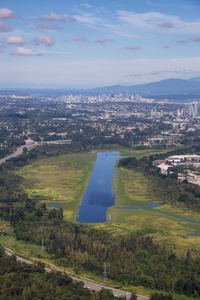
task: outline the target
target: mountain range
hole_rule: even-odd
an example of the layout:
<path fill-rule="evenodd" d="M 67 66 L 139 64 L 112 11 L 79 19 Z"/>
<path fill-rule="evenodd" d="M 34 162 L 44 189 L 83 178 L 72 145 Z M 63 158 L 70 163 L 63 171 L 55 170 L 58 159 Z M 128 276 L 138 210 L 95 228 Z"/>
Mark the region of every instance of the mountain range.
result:
<path fill-rule="evenodd" d="M 193 94 L 200 95 L 200 77 L 196 77 L 194 78 L 185 80 L 183 79 L 174 79 L 176 78 L 161 80 L 161 81 L 144 84 L 139 85 L 125 86 L 117 85 L 101 87 L 90 89 L 91 92 L 96 94 L 109 93 L 113 94 L 122 93 L 127 93 L 144 95 L 148 96 L 152 95 L 177 94 Z"/>

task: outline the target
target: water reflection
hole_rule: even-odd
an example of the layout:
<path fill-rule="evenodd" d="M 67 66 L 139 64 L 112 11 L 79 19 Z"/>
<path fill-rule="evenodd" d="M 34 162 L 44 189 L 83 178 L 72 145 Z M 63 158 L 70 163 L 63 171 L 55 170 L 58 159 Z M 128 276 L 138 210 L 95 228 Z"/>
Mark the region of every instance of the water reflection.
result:
<path fill-rule="evenodd" d="M 98 152 L 97 158 L 93 172 L 91 178 L 81 205 L 79 208 L 79 212 L 76 221 L 83 223 L 96 223 L 101 222 L 101 223 L 106 221 L 106 216 L 107 208 L 115 204 L 115 195 L 112 190 L 112 180 L 114 176 L 114 166 L 116 161 L 119 157 L 119 152 Z"/>
<path fill-rule="evenodd" d="M 114 205 L 115 201 L 115 195 L 113 194 L 100 192 L 92 191 L 89 196 L 89 197 L 88 201 L 90 205 L 95 205 L 103 207 L 109 207 L 113 205 Z"/>

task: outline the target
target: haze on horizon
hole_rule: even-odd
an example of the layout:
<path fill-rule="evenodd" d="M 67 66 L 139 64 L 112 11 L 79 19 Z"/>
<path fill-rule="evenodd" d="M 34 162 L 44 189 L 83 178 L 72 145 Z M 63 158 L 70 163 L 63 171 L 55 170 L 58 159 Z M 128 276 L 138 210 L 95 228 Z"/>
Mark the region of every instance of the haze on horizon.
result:
<path fill-rule="evenodd" d="M 124 85 L 133 85 L 173 78 L 187 79 L 200 76 L 200 4 L 199 0 L 179 0 L 175 1 L 153 0 L 138 0 L 134 1 L 128 0 L 121 1 L 117 0 L 104 1 L 96 0 L 81 1 L 65 0 L 46 0 L 42 1 L 36 0 L 30 4 L 24 0 L 1 0 L 0 12 L 0 88 L 87 88 L 119 84 Z"/>

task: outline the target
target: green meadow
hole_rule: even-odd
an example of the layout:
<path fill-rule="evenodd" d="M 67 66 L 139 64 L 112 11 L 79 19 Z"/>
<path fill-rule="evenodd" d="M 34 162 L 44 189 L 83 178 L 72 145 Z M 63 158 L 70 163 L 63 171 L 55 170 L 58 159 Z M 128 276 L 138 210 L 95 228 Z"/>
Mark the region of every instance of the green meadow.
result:
<path fill-rule="evenodd" d="M 138 159 L 144 156 L 148 156 L 152 154 L 162 153 L 166 153 L 170 151 L 172 151 L 179 148 L 183 147 L 181 144 L 177 144 L 176 147 L 167 148 L 165 149 L 161 149 L 149 148 L 141 150 L 129 149 L 120 149 L 119 152 L 121 156 L 134 156 L 138 158 Z"/>
<path fill-rule="evenodd" d="M 146 178 L 142 173 L 127 169 L 121 168 L 117 168 L 118 177 L 115 183 L 116 199 L 116 204 L 108 209 L 107 215 L 111 215 L 113 221 L 107 224 L 110 228 L 119 234 L 123 234 L 123 232 L 136 231 L 140 231 L 144 235 L 150 235 L 160 243 L 164 243 L 182 255 L 186 252 L 188 248 L 196 255 L 199 253 L 200 247 L 200 240 L 199 236 L 200 232 L 200 224 L 187 221 L 165 215 L 163 214 L 168 214 L 174 216 L 196 221 L 200 221 L 200 214 L 187 210 L 183 210 L 182 208 L 174 207 L 168 204 L 156 208 L 146 207 L 138 207 L 137 204 L 153 203 L 157 203 L 160 201 L 154 195 L 154 191 L 155 187 L 152 181 Z M 115 208 L 120 206 L 122 209 Z M 123 209 L 125 207 L 128 209 Z"/>
<path fill-rule="evenodd" d="M 64 216 L 70 220 L 75 221 L 78 211 L 78 207 L 81 203 L 83 197 L 91 176 L 96 158 L 96 155 L 88 154 L 74 154 L 70 155 L 65 155 L 39 160 L 20 169 L 17 173 L 24 178 L 23 187 L 30 198 L 44 202 L 49 206 L 57 205 L 61 205 L 64 210 Z"/>
<path fill-rule="evenodd" d="M 190 248 L 193 253 L 197 254 L 200 249 L 200 240 L 199 236 L 200 230 L 200 224 L 190 222 L 164 215 L 167 214 L 192 220 L 200 221 L 200 214 L 189 211 L 179 207 L 173 207 L 169 204 L 154 208 L 148 207 L 139 207 L 139 209 L 118 209 L 115 207 L 138 208 L 135 204 L 155 203 L 159 203 L 159 199 L 154 195 L 155 188 L 154 183 L 147 178 L 140 172 L 123 168 L 115 167 L 115 176 L 113 179 L 113 189 L 116 194 L 116 201 L 115 205 L 107 209 L 107 222 L 100 224 L 92 224 L 95 228 L 110 230 L 114 235 L 123 234 L 132 231 L 140 231 L 144 235 L 150 235 L 160 243 L 164 243 L 181 254 L 185 253 L 186 249 Z M 76 220 L 77 213 L 91 176 L 96 158 L 96 156 L 89 153 L 79 154 L 65 155 L 39 160 L 20 169 L 17 173 L 24 178 L 23 187 L 30 198 L 37 199 L 44 202 L 49 206 L 57 204 L 62 206 L 65 218 L 72 221 Z M 131 150 L 125 151 L 121 150 L 120 155 L 138 156 L 139 157 L 156 153 L 155 149 L 148 149 L 139 151 Z M 108 220 L 111 215 L 112 221 Z"/>

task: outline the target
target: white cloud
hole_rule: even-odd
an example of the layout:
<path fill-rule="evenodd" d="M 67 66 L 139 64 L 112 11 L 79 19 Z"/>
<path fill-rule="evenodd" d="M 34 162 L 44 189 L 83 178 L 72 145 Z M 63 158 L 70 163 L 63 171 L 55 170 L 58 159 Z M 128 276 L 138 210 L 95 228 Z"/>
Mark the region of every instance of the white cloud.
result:
<path fill-rule="evenodd" d="M 182 44 L 188 43 L 189 40 L 180 40 L 176 41 L 177 43 Z"/>
<path fill-rule="evenodd" d="M 60 30 L 64 29 L 60 26 L 52 24 L 40 23 L 35 23 L 35 24 L 30 27 L 32 27 L 36 29 L 47 30 Z"/>
<path fill-rule="evenodd" d="M 42 52 L 38 50 L 34 51 L 30 49 L 27 49 L 22 47 L 18 47 L 17 49 L 12 51 L 11 53 L 12 55 L 23 56 L 40 56 L 44 54 Z"/>
<path fill-rule="evenodd" d="M 170 22 L 163 22 L 165 23 L 161 23 L 157 25 L 158 27 L 163 28 L 172 28 L 176 26 Z"/>
<path fill-rule="evenodd" d="M 193 70 L 187 69 L 170 69 L 166 70 L 160 70 L 147 73 L 137 73 L 131 74 L 128 76 L 133 77 L 140 77 L 147 76 L 151 75 L 149 76 L 154 76 L 164 74 L 171 74 L 175 75 L 176 74 L 187 75 L 191 75 L 196 76 L 200 74 L 200 72 L 197 72 Z"/>
<path fill-rule="evenodd" d="M 196 36 L 195 36 L 191 38 L 191 41 L 196 42 L 200 42 L 200 35 Z"/>
<path fill-rule="evenodd" d="M 94 25 L 101 23 L 103 23 L 103 20 L 101 18 L 97 17 L 93 14 L 87 13 L 81 13 L 77 15 L 75 15 L 76 20 L 81 23 L 89 24 Z"/>
<path fill-rule="evenodd" d="M 174 1 L 173 4 L 167 1 L 162 2 L 159 0 L 157 2 L 155 1 L 146 0 L 145 2 L 150 5 L 152 6 L 165 7 L 178 8 L 178 9 L 180 8 L 180 4 L 179 3 Z M 183 10 L 183 8 L 188 10 L 191 9 L 197 8 L 197 10 L 200 6 L 199 7 L 199 2 L 200 1 L 196 0 L 196 3 L 191 2 L 193 1 L 188 1 L 188 4 L 181 3 L 181 7 Z"/>
<path fill-rule="evenodd" d="M 55 39 L 49 36 L 37 36 L 39 37 L 35 37 L 31 40 L 31 44 L 32 43 L 36 45 L 42 44 L 49 47 L 49 46 L 53 46 L 55 42 Z"/>
<path fill-rule="evenodd" d="M 103 44 L 107 43 L 107 40 L 102 38 L 97 40 L 96 39 L 95 43 L 99 43 Z"/>
<path fill-rule="evenodd" d="M 18 36 L 12 36 L 8 37 L 4 40 L 1 41 L 6 44 L 11 44 L 22 45 L 26 44 L 26 42 L 22 37 Z"/>
<path fill-rule="evenodd" d="M 139 50 L 142 48 L 139 46 L 132 46 L 134 45 L 125 47 L 125 49 L 134 50 Z"/>
<path fill-rule="evenodd" d="M 117 11 L 118 24 L 107 24 L 106 26 L 110 28 L 115 34 L 125 37 L 138 37 L 140 34 L 140 37 L 146 37 L 150 34 L 198 34 L 200 26 L 200 21 L 193 21 L 189 22 L 187 21 L 181 20 L 179 16 L 168 15 L 158 12 L 149 12 L 140 14 L 129 11 Z"/>
<path fill-rule="evenodd" d="M 87 3 L 84 3 L 80 5 L 83 7 L 90 8 L 92 8 L 92 6 Z"/>
<path fill-rule="evenodd" d="M 57 56 L 62 55 L 69 55 L 69 52 L 60 50 L 56 51 L 47 50 L 43 50 L 43 53 L 49 55 L 59 55 Z"/>
<path fill-rule="evenodd" d="M 78 36 L 74 36 L 73 40 L 76 41 L 87 41 L 87 38 L 83 36 L 84 37 Z"/>
<path fill-rule="evenodd" d="M 10 32 L 12 29 L 8 24 L 3 21 L 0 21 L 0 32 Z"/>
<path fill-rule="evenodd" d="M 65 14 L 59 15 L 52 12 L 50 12 L 50 15 L 43 15 L 38 17 L 39 20 L 48 21 L 60 21 L 65 22 L 65 21 L 69 22 L 73 22 L 76 21 L 76 18 L 68 16 L 63 15 Z"/>
<path fill-rule="evenodd" d="M 14 18 L 15 16 L 14 12 L 9 9 L 5 8 L 1 8 L 3 9 L 0 9 L 0 19 L 3 19 Z"/>

